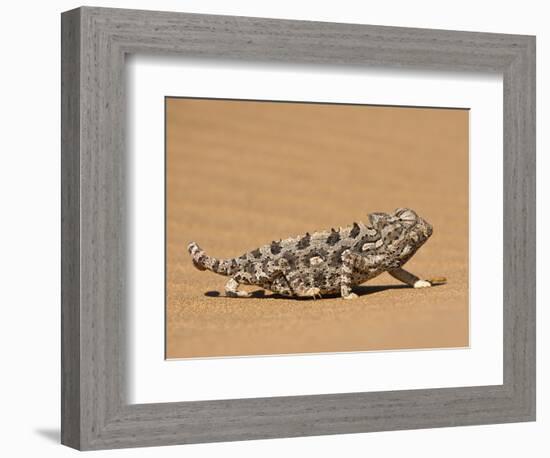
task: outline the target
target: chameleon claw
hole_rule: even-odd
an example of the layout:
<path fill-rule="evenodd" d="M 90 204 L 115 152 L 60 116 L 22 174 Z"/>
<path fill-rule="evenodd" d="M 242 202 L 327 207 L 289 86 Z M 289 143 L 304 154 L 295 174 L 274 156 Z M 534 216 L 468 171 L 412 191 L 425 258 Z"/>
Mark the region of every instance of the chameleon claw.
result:
<path fill-rule="evenodd" d="M 426 280 L 432 285 L 440 285 L 445 284 L 447 283 L 447 279 L 444 277 L 436 277 Z"/>
<path fill-rule="evenodd" d="M 312 294 L 312 298 L 315 300 L 318 299 L 322 299 L 322 294 L 319 292 Z"/>

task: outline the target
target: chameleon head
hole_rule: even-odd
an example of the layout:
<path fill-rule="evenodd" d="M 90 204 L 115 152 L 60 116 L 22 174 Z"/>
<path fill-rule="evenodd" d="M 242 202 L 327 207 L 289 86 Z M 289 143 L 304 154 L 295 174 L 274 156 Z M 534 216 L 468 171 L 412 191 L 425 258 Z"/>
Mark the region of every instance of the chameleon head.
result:
<path fill-rule="evenodd" d="M 408 260 L 428 239 L 433 234 L 433 226 L 412 210 L 407 208 L 399 208 L 394 211 L 393 218 L 401 228 L 401 234 L 400 241 L 396 246 L 400 258 L 404 261 Z"/>
<path fill-rule="evenodd" d="M 411 209 L 405 208 L 398 208 L 392 214 L 382 213 L 374 213 L 369 215 L 371 226 L 375 228 L 379 233 L 383 242 L 383 248 L 393 255 L 402 262 L 406 262 L 426 241 L 432 234 L 433 230 L 432 226 Z"/>
<path fill-rule="evenodd" d="M 406 208 L 397 208 L 393 215 L 396 220 L 397 218 L 408 234 L 410 239 L 414 242 L 417 240 L 421 243 L 425 242 L 433 233 L 433 229 L 432 225 L 418 215 L 413 210 Z"/>

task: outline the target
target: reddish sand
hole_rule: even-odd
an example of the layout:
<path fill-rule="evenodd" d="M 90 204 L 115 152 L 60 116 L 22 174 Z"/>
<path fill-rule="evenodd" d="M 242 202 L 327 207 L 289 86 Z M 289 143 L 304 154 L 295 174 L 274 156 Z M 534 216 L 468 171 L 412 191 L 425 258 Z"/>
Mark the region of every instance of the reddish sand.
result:
<path fill-rule="evenodd" d="M 468 111 L 460 110 L 168 99 L 167 104 L 167 358 L 452 347 L 469 346 L 468 260 Z M 250 298 L 226 298 L 222 290 L 227 278 L 194 269 L 185 248 L 189 241 L 197 241 L 211 256 L 233 257 L 274 239 L 352 223 L 375 211 L 392 211 L 398 207 L 411 207 L 434 225 L 434 235 L 406 266 L 410 271 L 424 278 L 445 276 L 448 284 L 420 290 L 405 287 L 386 273 L 356 290 L 361 297 L 349 302 L 336 297 L 317 300 L 295 300 L 270 297 L 270 292 Z"/>

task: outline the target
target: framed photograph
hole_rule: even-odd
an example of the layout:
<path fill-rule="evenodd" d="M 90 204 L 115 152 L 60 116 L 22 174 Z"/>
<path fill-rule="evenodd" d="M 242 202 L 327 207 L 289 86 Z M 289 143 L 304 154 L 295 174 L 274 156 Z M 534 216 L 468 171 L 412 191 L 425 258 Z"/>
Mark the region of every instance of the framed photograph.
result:
<path fill-rule="evenodd" d="M 535 419 L 535 37 L 528 36 L 84 7 L 62 13 L 62 444 L 84 450 L 530 421 Z"/>

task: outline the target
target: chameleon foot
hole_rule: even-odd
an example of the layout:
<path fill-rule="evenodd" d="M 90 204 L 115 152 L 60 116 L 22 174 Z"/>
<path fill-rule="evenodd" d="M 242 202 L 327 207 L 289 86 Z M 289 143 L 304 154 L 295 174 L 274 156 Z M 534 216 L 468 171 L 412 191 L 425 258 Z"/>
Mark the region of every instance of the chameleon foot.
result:
<path fill-rule="evenodd" d="M 297 295 L 301 297 L 311 297 L 315 298 L 316 296 L 320 296 L 320 289 L 317 287 L 308 287 L 310 288 L 306 288 L 297 291 Z"/>
<path fill-rule="evenodd" d="M 225 287 L 226 295 L 229 297 L 250 297 L 252 293 L 245 291 L 240 291 L 238 290 L 239 284 L 234 278 L 231 278 L 227 283 Z"/>
<path fill-rule="evenodd" d="M 251 293 L 246 291 L 226 291 L 226 296 L 229 297 L 250 297 L 251 295 Z"/>

